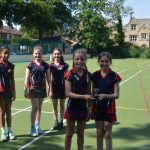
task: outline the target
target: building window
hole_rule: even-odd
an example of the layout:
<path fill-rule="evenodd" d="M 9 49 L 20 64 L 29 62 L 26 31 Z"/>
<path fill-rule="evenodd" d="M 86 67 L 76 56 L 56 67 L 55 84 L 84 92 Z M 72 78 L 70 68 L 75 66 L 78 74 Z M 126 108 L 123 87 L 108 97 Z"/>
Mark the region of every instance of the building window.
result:
<path fill-rule="evenodd" d="M 131 24 L 131 31 L 135 31 L 136 29 L 136 24 Z"/>
<path fill-rule="evenodd" d="M 130 35 L 129 38 L 131 42 L 137 41 L 137 35 Z"/>
<path fill-rule="evenodd" d="M 148 34 L 146 33 L 141 33 L 141 38 L 142 40 L 146 40 L 148 38 Z"/>

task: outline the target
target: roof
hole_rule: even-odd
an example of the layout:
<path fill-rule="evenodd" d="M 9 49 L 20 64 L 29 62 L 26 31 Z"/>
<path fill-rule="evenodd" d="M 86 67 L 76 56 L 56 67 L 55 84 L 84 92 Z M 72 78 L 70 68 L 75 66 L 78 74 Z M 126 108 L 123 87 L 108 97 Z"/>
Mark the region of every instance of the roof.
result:
<path fill-rule="evenodd" d="M 16 35 L 20 35 L 21 36 L 22 35 L 20 31 L 15 28 L 13 28 L 6 26 L 2 26 L 4 27 L 0 28 L 0 33 L 11 34 Z"/>

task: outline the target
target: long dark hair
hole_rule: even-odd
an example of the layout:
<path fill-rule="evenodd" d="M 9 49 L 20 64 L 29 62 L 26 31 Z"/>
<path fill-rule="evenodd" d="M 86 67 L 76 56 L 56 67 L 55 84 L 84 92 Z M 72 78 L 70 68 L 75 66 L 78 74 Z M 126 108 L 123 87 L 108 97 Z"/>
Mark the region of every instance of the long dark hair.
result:
<path fill-rule="evenodd" d="M 8 46 L 1 46 L 0 49 L 0 59 L 1 57 L 2 50 L 3 52 L 4 50 L 7 51 L 10 55 L 10 50 Z"/>
<path fill-rule="evenodd" d="M 60 62 L 61 64 L 65 64 L 64 60 L 61 49 L 59 48 L 54 48 L 53 52 L 52 52 L 53 54 L 55 50 L 56 52 L 56 50 L 60 52 L 61 56 L 60 58 Z M 54 58 L 52 54 L 52 62 L 54 62 Z"/>
<path fill-rule="evenodd" d="M 106 56 L 112 64 L 112 56 L 109 52 L 105 51 L 103 52 L 101 52 L 98 56 L 97 62 L 99 62 L 101 58 L 101 57 Z"/>

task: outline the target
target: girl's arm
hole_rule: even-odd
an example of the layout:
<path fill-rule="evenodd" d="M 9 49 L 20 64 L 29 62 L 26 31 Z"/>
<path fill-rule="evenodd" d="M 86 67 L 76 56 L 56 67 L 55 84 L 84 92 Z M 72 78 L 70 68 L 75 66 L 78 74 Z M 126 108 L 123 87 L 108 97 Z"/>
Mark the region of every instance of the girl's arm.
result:
<path fill-rule="evenodd" d="M 87 94 L 88 95 L 82 95 L 73 93 L 71 90 L 71 82 L 66 80 L 65 81 L 65 86 L 66 96 L 71 98 L 78 99 L 83 99 L 88 100 L 92 99 L 92 96 Z"/>
<path fill-rule="evenodd" d="M 50 86 L 49 93 L 49 97 L 52 97 L 53 95 L 53 89 L 52 85 L 53 77 L 52 72 L 50 72 Z"/>
<path fill-rule="evenodd" d="M 110 99 L 118 99 L 119 97 L 120 88 L 119 87 L 119 82 L 118 82 L 114 84 L 114 93 L 112 94 L 99 94 L 99 99 L 101 100 L 105 98 Z"/>
<path fill-rule="evenodd" d="M 46 77 L 48 85 L 48 94 L 50 97 L 51 84 L 51 74 L 50 69 L 47 69 L 46 73 Z"/>
<path fill-rule="evenodd" d="M 16 94 L 15 85 L 14 72 L 14 68 L 12 71 L 12 83 L 13 91 L 13 95 L 12 100 L 15 100 L 16 98 Z"/>
<path fill-rule="evenodd" d="M 29 77 L 30 71 L 27 67 L 26 69 L 25 79 L 24 88 L 24 93 L 25 97 L 28 97 L 29 91 Z"/>
<path fill-rule="evenodd" d="M 50 69 L 47 69 L 46 73 L 46 77 L 49 88 L 51 84 L 50 76 L 51 72 L 50 74 Z"/>

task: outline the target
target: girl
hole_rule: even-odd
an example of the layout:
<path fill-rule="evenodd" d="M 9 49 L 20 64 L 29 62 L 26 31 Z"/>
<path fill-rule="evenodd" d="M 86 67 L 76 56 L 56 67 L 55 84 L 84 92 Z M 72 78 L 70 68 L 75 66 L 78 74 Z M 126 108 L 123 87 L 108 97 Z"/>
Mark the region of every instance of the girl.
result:
<path fill-rule="evenodd" d="M 64 62 L 64 61 L 61 50 L 59 48 L 55 48 L 53 51 L 52 56 L 52 63 L 50 64 L 51 76 L 51 84 L 52 82 L 51 90 L 51 94 L 50 96 L 52 100 L 53 106 L 53 112 L 55 123 L 53 129 L 54 130 L 55 130 L 63 129 L 63 120 L 64 110 L 65 92 L 64 74 L 67 70 L 68 68 L 68 64 Z M 58 99 L 60 99 L 60 123 L 58 120 Z"/>
<path fill-rule="evenodd" d="M 65 74 L 65 81 L 66 95 L 69 97 L 66 110 L 64 116 L 64 117 L 67 121 L 67 125 L 65 141 L 65 146 L 66 150 L 70 150 L 71 149 L 71 145 L 72 137 L 74 133 L 75 126 L 75 122 L 77 122 L 77 140 L 78 150 L 83 150 L 84 140 L 84 131 L 86 123 L 87 116 L 88 114 L 87 105 L 87 101 L 91 99 L 92 99 L 92 97 L 89 93 L 90 84 L 89 75 L 89 74 L 86 68 L 86 54 L 81 48 L 73 53 L 73 69 L 72 69 Z"/>
<path fill-rule="evenodd" d="M 8 61 L 9 57 L 10 51 L 8 47 L 3 47 L 3 45 L 0 49 L 0 119 L 1 137 L 1 141 L 6 141 L 7 139 L 14 140 L 15 138 L 15 136 L 11 128 L 11 122 L 12 120 L 11 115 L 11 111 L 12 101 L 15 100 L 15 94 L 16 96 L 15 89 L 14 72 L 14 67 L 16 66 Z M 8 130 L 8 134 L 6 134 L 5 127 L 5 117 L 6 115 L 6 119 Z"/>
<path fill-rule="evenodd" d="M 113 123 L 117 120 L 116 117 L 115 99 L 119 98 L 119 83 L 121 80 L 120 76 L 118 74 L 111 70 L 109 66 L 112 64 L 112 57 L 110 53 L 106 52 L 103 52 L 99 54 L 98 58 L 98 62 L 100 66 L 101 69 L 97 71 L 92 74 L 93 86 L 93 92 L 95 95 L 94 105 L 93 110 L 94 118 L 96 123 L 97 133 L 97 150 L 102 150 L 103 148 L 103 139 L 105 136 L 106 142 L 106 150 L 112 150 L 112 131 Z"/>
<path fill-rule="evenodd" d="M 35 46 L 33 50 L 33 54 L 34 60 L 28 64 L 26 69 L 25 84 L 25 97 L 30 98 L 31 100 L 32 107 L 31 116 L 31 126 L 30 135 L 34 137 L 44 133 L 44 131 L 40 129 L 40 125 L 41 109 L 44 98 L 47 96 L 46 89 L 46 77 L 47 79 L 48 85 L 50 85 L 50 74 L 49 65 L 45 62 L 44 62 L 42 58 L 42 54 L 43 50 L 41 46 Z"/>

